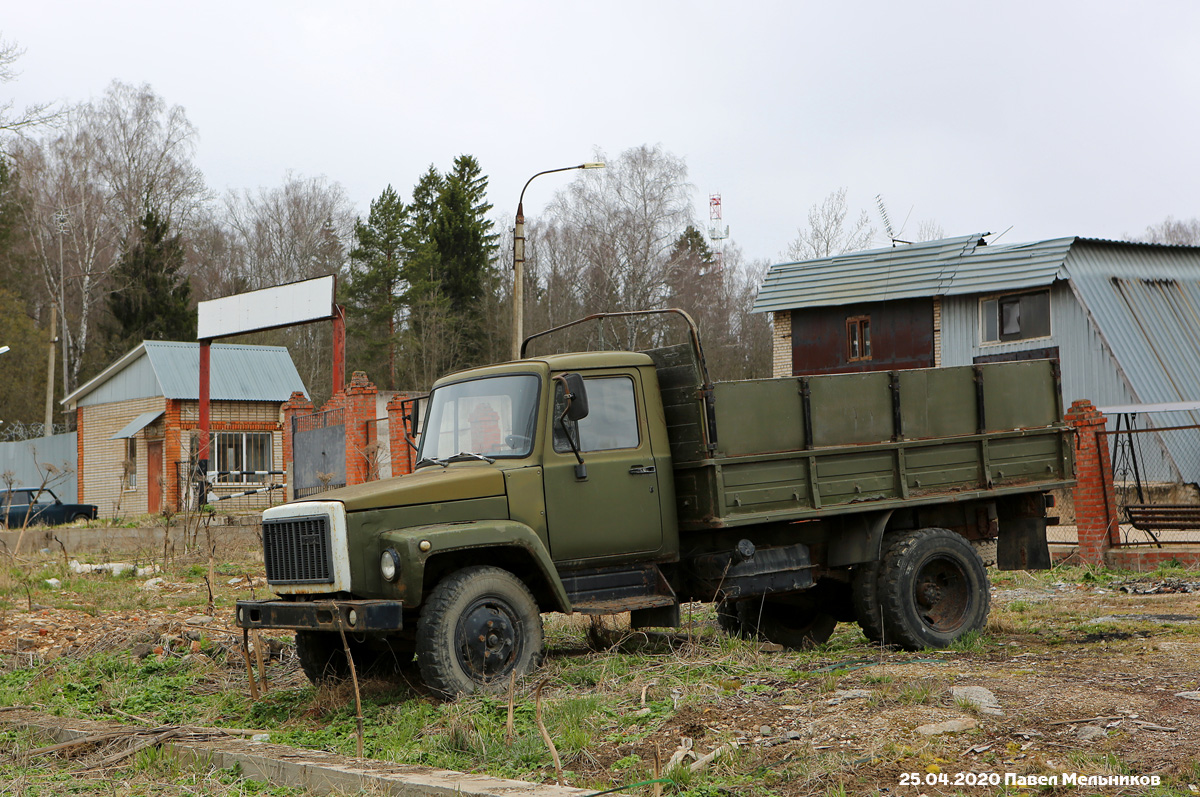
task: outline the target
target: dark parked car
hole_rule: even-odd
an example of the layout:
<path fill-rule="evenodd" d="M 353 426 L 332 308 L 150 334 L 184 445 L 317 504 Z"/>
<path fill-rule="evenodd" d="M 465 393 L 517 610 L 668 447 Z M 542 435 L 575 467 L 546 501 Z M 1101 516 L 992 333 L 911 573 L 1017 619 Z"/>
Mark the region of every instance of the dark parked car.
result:
<path fill-rule="evenodd" d="M 27 516 L 29 525 L 37 524 L 56 525 L 83 519 L 96 519 L 98 514 L 97 505 L 77 504 L 64 504 L 50 489 L 26 488 L 0 491 L 0 518 L 6 518 L 8 528 L 19 528 L 26 523 Z"/>

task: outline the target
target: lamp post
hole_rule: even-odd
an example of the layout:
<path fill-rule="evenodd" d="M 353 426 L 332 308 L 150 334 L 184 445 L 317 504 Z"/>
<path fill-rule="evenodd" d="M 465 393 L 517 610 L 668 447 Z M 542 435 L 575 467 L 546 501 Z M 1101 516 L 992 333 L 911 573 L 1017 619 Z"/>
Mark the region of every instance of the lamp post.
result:
<path fill-rule="evenodd" d="M 605 164 L 598 162 L 588 162 L 578 165 L 548 170 L 536 173 L 527 181 L 521 192 L 515 222 L 513 247 L 514 251 L 514 274 L 512 320 L 512 360 L 520 359 L 520 350 L 523 337 L 523 270 L 525 258 L 525 247 L 523 201 L 524 192 L 536 177 L 546 174 L 574 170 L 604 168 Z"/>

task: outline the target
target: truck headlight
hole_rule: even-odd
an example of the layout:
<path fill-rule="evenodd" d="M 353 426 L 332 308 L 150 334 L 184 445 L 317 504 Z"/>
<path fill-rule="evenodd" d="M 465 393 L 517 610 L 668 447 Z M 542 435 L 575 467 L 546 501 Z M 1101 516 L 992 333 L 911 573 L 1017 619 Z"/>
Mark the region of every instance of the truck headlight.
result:
<path fill-rule="evenodd" d="M 399 556 L 395 549 L 389 548 L 382 553 L 380 562 L 381 574 L 388 582 L 393 582 L 397 579 L 400 570 L 399 563 Z"/>

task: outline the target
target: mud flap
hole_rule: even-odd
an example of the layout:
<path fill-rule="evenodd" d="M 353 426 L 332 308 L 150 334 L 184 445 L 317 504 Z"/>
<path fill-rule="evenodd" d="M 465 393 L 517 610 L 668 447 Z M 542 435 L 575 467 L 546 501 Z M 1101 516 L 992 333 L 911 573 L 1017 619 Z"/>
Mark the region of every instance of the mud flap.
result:
<path fill-rule="evenodd" d="M 1040 570 L 1052 568 L 1046 534 L 1046 519 L 1042 517 L 1019 517 L 1009 519 L 1002 523 L 997 546 L 997 567 L 1001 570 Z"/>

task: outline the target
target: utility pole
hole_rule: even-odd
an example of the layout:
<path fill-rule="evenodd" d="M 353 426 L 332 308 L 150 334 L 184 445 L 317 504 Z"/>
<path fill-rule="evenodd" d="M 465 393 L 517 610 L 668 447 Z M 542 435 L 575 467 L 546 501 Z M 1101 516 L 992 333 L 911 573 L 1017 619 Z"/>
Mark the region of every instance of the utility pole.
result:
<path fill-rule="evenodd" d="M 44 436 L 48 437 L 53 434 L 53 409 L 55 366 L 55 358 L 57 338 L 57 305 L 51 302 L 51 323 L 48 362 L 44 431 Z"/>
<path fill-rule="evenodd" d="M 56 347 L 58 341 L 57 326 L 57 305 L 52 296 L 51 307 L 51 319 L 45 408 L 44 431 L 44 436 L 48 437 L 53 434 L 53 419 L 54 375 Z M 59 239 L 59 261 L 61 270 L 63 262 L 63 237 L 69 228 L 69 217 L 65 208 L 61 208 L 55 213 L 55 217 Z"/>

